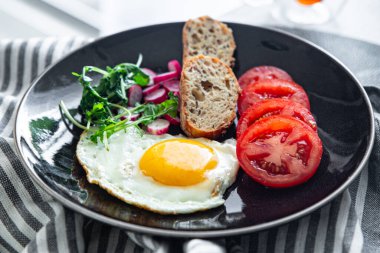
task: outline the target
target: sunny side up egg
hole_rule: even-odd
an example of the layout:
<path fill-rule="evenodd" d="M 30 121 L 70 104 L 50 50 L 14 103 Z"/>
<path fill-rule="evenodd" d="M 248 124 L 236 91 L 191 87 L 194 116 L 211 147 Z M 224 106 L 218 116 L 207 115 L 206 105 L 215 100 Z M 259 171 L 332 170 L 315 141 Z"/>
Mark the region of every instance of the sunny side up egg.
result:
<path fill-rule="evenodd" d="M 225 191 L 234 181 L 239 167 L 235 152 L 236 142 L 233 138 L 221 143 L 203 138 L 191 139 L 181 135 L 173 136 L 168 134 L 162 135 L 155 135 L 145 134 L 141 136 L 135 129 L 131 128 L 125 132 L 121 131 L 116 133 L 109 138 L 109 150 L 107 151 L 103 145 L 91 143 L 88 132 L 83 133 L 77 147 L 76 156 L 87 173 L 87 180 L 91 183 L 97 184 L 111 194 L 127 203 L 149 210 L 163 214 L 174 214 L 189 213 L 221 206 L 224 202 L 223 195 Z"/>

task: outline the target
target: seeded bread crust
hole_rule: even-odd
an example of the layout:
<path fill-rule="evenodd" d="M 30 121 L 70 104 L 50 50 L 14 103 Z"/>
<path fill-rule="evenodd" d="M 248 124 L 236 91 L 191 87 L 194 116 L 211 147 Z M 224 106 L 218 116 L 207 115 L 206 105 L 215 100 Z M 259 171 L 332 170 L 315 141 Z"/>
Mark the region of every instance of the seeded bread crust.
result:
<path fill-rule="evenodd" d="M 225 132 L 232 123 L 236 116 L 236 105 L 240 89 L 236 78 L 230 67 L 223 63 L 220 59 L 208 56 L 200 55 L 188 59 L 185 63 L 183 69 L 180 82 L 180 117 L 182 130 L 190 137 L 203 137 L 211 139 L 215 139 Z"/>
<path fill-rule="evenodd" d="M 233 55 L 236 45 L 233 37 L 232 30 L 228 26 L 221 22 L 213 19 L 208 16 L 203 16 L 193 20 L 191 19 L 187 21 L 183 29 L 183 63 L 190 57 L 203 54 L 204 55 L 215 57 L 220 59 L 229 66 L 233 67 L 235 60 Z"/>

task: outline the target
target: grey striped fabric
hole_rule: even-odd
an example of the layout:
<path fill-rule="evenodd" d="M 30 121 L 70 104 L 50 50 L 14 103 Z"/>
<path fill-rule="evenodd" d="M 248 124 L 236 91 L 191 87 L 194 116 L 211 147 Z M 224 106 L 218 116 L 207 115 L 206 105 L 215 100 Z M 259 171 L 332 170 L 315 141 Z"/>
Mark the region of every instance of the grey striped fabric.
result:
<path fill-rule="evenodd" d="M 2 116 L 0 120 L 0 246 L 0 252 L 127 252 L 147 252 L 141 247 L 136 245 L 127 235 L 124 231 L 96 222 L 63 207 L 38 187 L 29 177 L 15 153 L 12 135 L 16 106 L 22 95 L 29 86 L 32 80 L 48 66 L 72 50 L 88 42 L 88 39 L 76 38 L 54 39 L 45 39 L 19 40 L 8 41 L 4 40 L 0 41 L 0 112 Z"/>
<path fill-rule="evenodd" d="M 203 252 L 214 253 L 227 252 L 316 252 L 380 252 L 380 216 L 378 210 L 380 206 L 380 174 L 378 170 L 380 158 L 380 136 L 377 130 L 375 147 L 369 165 L 363 171 L 360 176 L 344 193 L 329 204 L 308 216 L 280 227 L 239 237 L 223 238 L 209 241 L 197 239 L 185 242 L 145 236 L 117 229 L 90 219 L 65 208 L 40 189 L 29 177 L 15 153 L 12 133 L 17 103 L 34 78 L 48 66 L 70 51 L 88 42 L 85 38 L 41 39 L 5 41 L 0 41 L 0 124 L 0 252 L 163 252 L 184 252 L 188 253 Z M 375 112 L 380 112 L 380 89 L 370 85 L 367 90 L 374 102 Z M 380 114 L 376 113 L 376 125 L 379 130 Z"/>

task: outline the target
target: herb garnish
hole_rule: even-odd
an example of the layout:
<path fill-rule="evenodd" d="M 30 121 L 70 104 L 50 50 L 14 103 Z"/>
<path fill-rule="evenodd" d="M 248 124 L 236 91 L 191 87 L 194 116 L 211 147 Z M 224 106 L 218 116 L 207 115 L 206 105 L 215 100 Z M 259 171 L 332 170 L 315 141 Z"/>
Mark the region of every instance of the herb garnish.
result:
<path fill-rule="evenodd" d="M 63 101 L 60 102 L 60 107 L 65 116 L 75 125 L 78 127 L 91 132 L 91 139 L 94 143 L 101 142 L 107 146 L 108 139 L 112 134 L 130 127 L 135 127 L 142 133 L 140 126 L 149 124 L 157 118 L 167 114 L 174 118 L 177 116 L 178 99 L 171 91 L 167 100 L 159 104 L 148 103 L 142 104 L 138 104 L 132 109 L 127 108 L 128 99 L 126 94 L 128 89 L 135 84 L 145 87 L 150 83 L 150 77 L 142 71 L 139 67 L 142 58 L 140 56 L 137 64 L 125 63 L 119 64 L 112 68 L 108 66 L 105 70 L 92 66 L 84 66 L 81 74 L 73 72 L 72 74 L 77 77 L 79 82 L 83 88 L 82 98 L 80 104 L 80 110 L 83 116 L 85 125 L 81 124 L 70 115 Z M 94 72 L 102 75 L 98 85 L 95 85 L 93 79 L 87 75 L 91 72 Z M 137 120 L 131 122 L 130 116 L 137 113 L 141 115 Z"/>

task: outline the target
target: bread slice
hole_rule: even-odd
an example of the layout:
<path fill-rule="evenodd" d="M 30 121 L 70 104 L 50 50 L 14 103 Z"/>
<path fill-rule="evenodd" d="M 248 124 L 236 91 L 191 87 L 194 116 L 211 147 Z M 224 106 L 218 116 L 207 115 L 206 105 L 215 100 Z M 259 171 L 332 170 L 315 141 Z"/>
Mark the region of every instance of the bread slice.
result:
<path fill-rule="evenodd" d="M 236 116 L 236 105 L 240 89 L 236 78 L 230 67 L 223 63 L 220 59 L 208 56 L 200 55 L 188 59 L 184 64 L 180 82 L 180 117 L 182 130 L 190 137 L 203 137 L 211 139 L 215 139 L 225 132 L 231 124 Z"/>
<path fill-rule="evenodd" d="M 236 45 L 233 37 L 232 30 L 228 26 L 221 22 L 213 19 L 207 16 L 203 16 L 193 20 L 191 19 L 187 21 L 183 29 L 183 62 L 185 62 L 187 58 L 201 54 L 218 58 L 228 65 L 232 67 L 235 60 L 233 55 Z"/>

